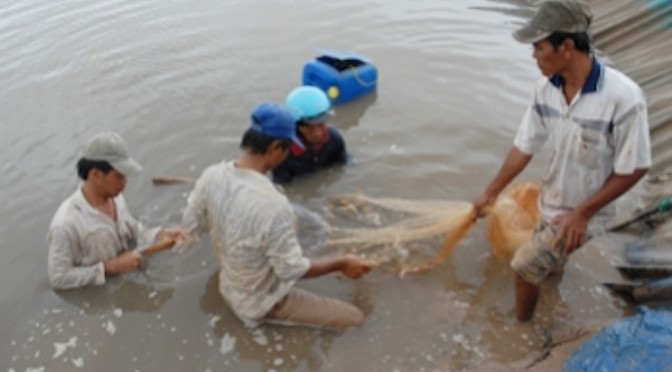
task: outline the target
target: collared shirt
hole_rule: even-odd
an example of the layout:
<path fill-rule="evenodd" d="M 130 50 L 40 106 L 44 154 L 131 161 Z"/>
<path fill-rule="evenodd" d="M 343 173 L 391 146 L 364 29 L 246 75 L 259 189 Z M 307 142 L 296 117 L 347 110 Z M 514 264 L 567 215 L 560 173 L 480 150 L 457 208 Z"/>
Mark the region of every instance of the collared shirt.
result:
<path fill-rule="evenodd" d="M 272 171 L 273 178 L 274 182 L 281 183 L 288 183 L 296 176 L 311 173 L 324 168 L 337 164 L 345 164 L 348 158 L 345 143 L 342 137 L 335 128 L 328 126 L 324 145 L 317 151 L 301 148 L 292 143 L 290 149 L 290 153 L 283 163 Z"/>
<path fill-rule="evenodd" d="M 547 169 L 542 178 L 542 194 L 540 198 L 540 210 L 543 218 L 550 219 L 574 209 L 601 189 L 611 174 L 628 175 L 641 168 L 651 167 L 651 153 L 646 101 L 642 90 L 627 76 L 594 60 L 590 74 L 581 90 L 568 105 L 563 93 L 561 76 L 542 78 L 537 85 L 533 102 L 527 111 L 513 143 L 522 153 L 533 154 L 539 151 L 548 138 L 554 151 Z M 615 207 L 612 202 L 596 214 L 598 220 L 604 221 L 615 214 Z"/>
<path fill-rule="evenodd" d="M 146 229 L 134 219 L 128 210 L 123 194 L 118 195 L 114 200 L 117 216 L 116 221 L 91 206 L 84 197 L 80 186 L 72 195 L 61 204 L 51 222 L 47 238 L 49 248 L 48 257 L 48 272 L 51 285 L 58 289 L 66 289 L 80 287 L 88 285 L 101 285 L 105 283 L 104 261 L 111 260 L 124 251 L 135 249 L 139 238 L 145 242 L 153 241 L 159 229 Z"/>
<path fill-rule="evenodd" d="M 286 197 L 278 191 L 268 177 L 255 171 L 236 167 L 233 162 L 223 162 L 206 168 L 188 198 L 188 204 L 183 215 L 183 224 L 190 233 L 196 236 L 208 232 L 220 263 L 220 292 L 237 315 L 243 320 L 251 323 L 262 318 L 288 293 L 291 288 L 309 269 L 310 261 L 304 256 L 295 234 L 293 210 Z"/>

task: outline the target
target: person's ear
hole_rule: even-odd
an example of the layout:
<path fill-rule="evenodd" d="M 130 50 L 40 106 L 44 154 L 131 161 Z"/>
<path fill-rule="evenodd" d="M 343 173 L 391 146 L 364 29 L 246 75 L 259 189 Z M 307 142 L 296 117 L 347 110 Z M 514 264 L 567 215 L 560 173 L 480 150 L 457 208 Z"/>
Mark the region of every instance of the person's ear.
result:
<path fill-rule="evenodd" d="M 566 39 L 565 39 L 561 45 L 564 49 L 563 48 L 563 53 L 565 56 L 569 56 L 576 48 L 575 42 L 572 39 L 568 38 Z"/>

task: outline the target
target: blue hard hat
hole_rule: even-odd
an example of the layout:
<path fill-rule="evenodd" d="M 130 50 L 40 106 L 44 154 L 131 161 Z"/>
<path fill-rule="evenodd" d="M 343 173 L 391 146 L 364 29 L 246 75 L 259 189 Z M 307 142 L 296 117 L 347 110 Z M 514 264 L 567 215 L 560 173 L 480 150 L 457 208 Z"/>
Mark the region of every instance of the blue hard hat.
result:
<path fill-rule="evenodd" d="M 314 86 L 301 86 L 291 91 L 288 95 L 285 103 L 292 112 L 295 112 L 295 119 L 299 122 L 311 124 L 318 124 L 323 123 L 328 119 L 334 115 L 331 109 L 331 102 L 324 91 Z"/>

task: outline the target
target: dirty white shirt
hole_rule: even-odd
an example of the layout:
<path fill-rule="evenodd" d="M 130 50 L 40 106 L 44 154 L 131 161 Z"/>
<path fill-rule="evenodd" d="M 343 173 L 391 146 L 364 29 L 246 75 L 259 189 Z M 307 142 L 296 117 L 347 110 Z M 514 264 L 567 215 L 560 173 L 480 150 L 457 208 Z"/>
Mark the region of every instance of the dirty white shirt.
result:
<path fill-rule="evenodd" d="M 147 229 L 135 220 L 128 210 L 123 194 L 118 195 L 114 200 L 117 213 L 117 221 L 90 206 L 84 196 L 79 186 L 75 193 L 63 202 L 58 209 L 51 222 L 47 237 L 48 245 L 48 275 L 52 287 L 59 289 L 66 289 L 80 287 L 88 285 L 101 285 L 105 283 L 104 261 L 112 259 L 124 251 L 135 249 L 139 240 L 144 244 L 154 240 L 160 228 Z"/>
<path fill-rule="evenodd" d="M 629 175 L 639 168 L 651 167 L 651 153 L 646 103 L 643 92 L 632 80 L 618 71 L 594 61 L 592 70 L 582 89 L 568 105 L 562 92 L 561 77 L 542 78 L 537 85 L 533 102 L 527 111 L 513 143 L 522 153 L 533 154 L 539 151 L 548 138 L 553 151 L 548 167 L 542 179 L 542 192 L 539 204 L 542 217 L 549 220 L 560 214 L 569 212 L 599 191 L 612 173 L 619 175 Z M 615 206 L 611 203 L 598 212 L 594 219 L 602 223 L 615 215 Z"/>
<path fill-rule="evenodd" d="M 237 168 L 233 162 L 223 162 L 206 168 L 188 198 L 188 205 L 183 214 L 183 223 L 187 231 L 197 236 L 206 232 L 210 234 L 214 250 L 220 261 L 220 292 L 238 316 L 249 324 L 261 319 L 285 296 L 298 279 L 306 273 L 310 266 L 310 261 L 304 255 L 296 237 L 293 210 L 287 198 L 277 190 L 268 177 L 253 170 Z"/>

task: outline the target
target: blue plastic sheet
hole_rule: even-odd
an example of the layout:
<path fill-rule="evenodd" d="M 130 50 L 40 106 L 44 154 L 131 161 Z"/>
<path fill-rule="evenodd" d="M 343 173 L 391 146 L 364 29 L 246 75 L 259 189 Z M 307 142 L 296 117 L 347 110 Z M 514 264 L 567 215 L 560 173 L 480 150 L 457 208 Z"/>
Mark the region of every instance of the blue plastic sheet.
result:
<path fill-rule="evenodd" d="M 599 371 L 611 372 L 616 371 L 640 371 L 649 372 L 672 371 L 672 307 L 652 309 L 647 307 L 639 307 L 636 315 L 621 320 L 605 328 L 594 337 L 584 344 L 568 358 L 563 367 L 563 371 L 571 372 L 580 371 L 592 372 Z"/>

